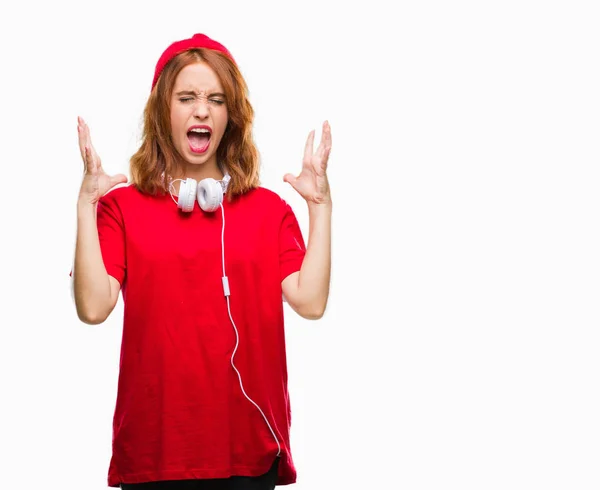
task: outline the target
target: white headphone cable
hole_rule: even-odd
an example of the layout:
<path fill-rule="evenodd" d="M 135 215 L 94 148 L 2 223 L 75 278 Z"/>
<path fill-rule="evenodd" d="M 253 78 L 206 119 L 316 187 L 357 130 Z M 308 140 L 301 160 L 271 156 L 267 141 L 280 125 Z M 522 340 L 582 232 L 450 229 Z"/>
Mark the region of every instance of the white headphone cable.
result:
<path fill-rule="evenodd" d="M 178 204 L 173 195 L 173 193 L 171 189 L 174 189 L 174 183 L 177 181 L 182 181 L 182 179 L 176 179 L 171 181 L 170 180 L 169 188 L 169 192 L 172 198 L 172 200 L 176 203 L 174 204 Z"/>
<path fill-rule="evenodd" d="M 278 447 L 278 451 L 277 456 L 280 456 L 281 451 L 281 447 L 277 437 L 274 432 L 263 411 L 246 393 L 243 386 L 241 375 L 236 367 L 234 363 L 234 357 L 239 344 L 239 334 L 231 313 L 230 304 L 230 292 L 228 280 L 225 270 L 224 238 L 225 222 L 225 218 L 223 205 L 220 204 L 223 222 L 221 239 L 222 255 L 222 263 L 223 275 L 222 279 L 224 291 L 227 303 L 228 313 L 236 335 L 236 344 L 231 357 L 231 365 L 236 372 L 239 380 L 241 390 L 246 398 L 259 410 L 276 442 Z"/>

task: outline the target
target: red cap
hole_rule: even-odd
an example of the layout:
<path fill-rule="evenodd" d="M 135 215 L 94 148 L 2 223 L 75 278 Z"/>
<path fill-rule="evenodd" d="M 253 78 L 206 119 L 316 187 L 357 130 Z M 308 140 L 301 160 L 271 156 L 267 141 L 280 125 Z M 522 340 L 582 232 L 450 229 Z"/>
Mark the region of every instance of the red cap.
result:
<path fill-rule="evenodd" d="M 222 52 L 227 56 L 235 63 L 235 61 L 231 54 L 223 45 L 203 34 L 195 34 L 192 38 L 174 42 L 163 52 L 156 66 L 154 78 L 152 84 L 152 88 L 154 88 L 163 69 L 170 60 L 180 53 L 190 49 L 199 48 L 206 48 Z"/>

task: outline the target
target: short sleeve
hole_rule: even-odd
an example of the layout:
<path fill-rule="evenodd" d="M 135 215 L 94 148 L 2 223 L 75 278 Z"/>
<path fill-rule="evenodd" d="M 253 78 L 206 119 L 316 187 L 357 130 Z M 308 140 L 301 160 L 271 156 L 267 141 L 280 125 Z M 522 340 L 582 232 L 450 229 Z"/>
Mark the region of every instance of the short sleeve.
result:
<path fill-rule="evenodd" d="M 97 226 L 103 261 L 108 274 L 113 277 L 122 285 L 125 278 L 126 268 L 125 243 L 125 235 L 123 217 L 120 209 L 115 199 L 113 194 L 110 192 L 98 201 L 97 212 Z"/>
<path fill-rule="evenodd" d="M 305 243 L 296 217 L 292 209 L 289 204 L 285 203 L 285 209 L 279 233 L 279 245 L 280 263 L 281 281 L 291 274 L 300 270 L 306 251 Z"/>

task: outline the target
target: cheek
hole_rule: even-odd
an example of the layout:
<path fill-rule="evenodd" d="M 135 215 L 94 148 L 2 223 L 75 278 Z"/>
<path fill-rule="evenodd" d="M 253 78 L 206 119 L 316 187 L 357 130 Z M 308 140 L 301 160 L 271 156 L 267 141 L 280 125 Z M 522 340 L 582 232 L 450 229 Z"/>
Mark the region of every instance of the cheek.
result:
<path fill-rule="evenodd" d="M 170 116 L 170 120 L 171 132 L 173 136 L 176 133 L 177 129 L 177 119 L 175 116 L 174 110 L 173 112 L 172 110 Z"/>
<path fill-rule="evenodd" d="M 226 108 L 219 114 L 219 124 L 220 132 L 223 133 L 228 123 L 228 112 Z"/>
<path fill-rule="evenodd" d="M 183 128 L 186 118 L 185 114 L 183 114 L 181 110 L 173 109 L 171 111 L 171 126 L 173 132 L 177 132 Z"/>

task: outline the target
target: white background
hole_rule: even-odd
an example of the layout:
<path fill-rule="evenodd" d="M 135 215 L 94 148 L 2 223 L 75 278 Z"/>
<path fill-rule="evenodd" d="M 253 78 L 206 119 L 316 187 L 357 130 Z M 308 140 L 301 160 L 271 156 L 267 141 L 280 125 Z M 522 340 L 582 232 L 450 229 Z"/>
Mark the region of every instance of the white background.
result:
<path fill-rule="evenodd" d="M 0 11 L 1 203 L 0 473 L 3 488 L 106 489 L 120 345 L 122 303 L 101 327 L 79 323 L 70 295 L 68 275 L 73 257 L 77 198 L 82 168 L 77 145 L 76 117 L 84 116 L 108 173 L 128 173 L 128 159 L 137 149 L 144 106 L 158 57 L 170 43 L 202 31 L 229 47 L 248 82 L 256 116 L 255 137 L 261 153 L 263 183 L 291 203 L 307 235 L 309 219 L 302 199 L 281 179 L 286 172 L 299 172 L 306 135 L 328 118 L 334 139 L 329 172 L 334 201 L 332 290 L 327 314 L 318 322 L 304 321 L 286 309 L 291 394 L 294 414 L 292 441 L 299 489 L 598 489 L 600 484 L 600 309 L 599 156 L 600 104 L 600 17 L 594 1 L 492 1 L 338 2 L 146 2 L 27 2 L 3 6 Z"/>

